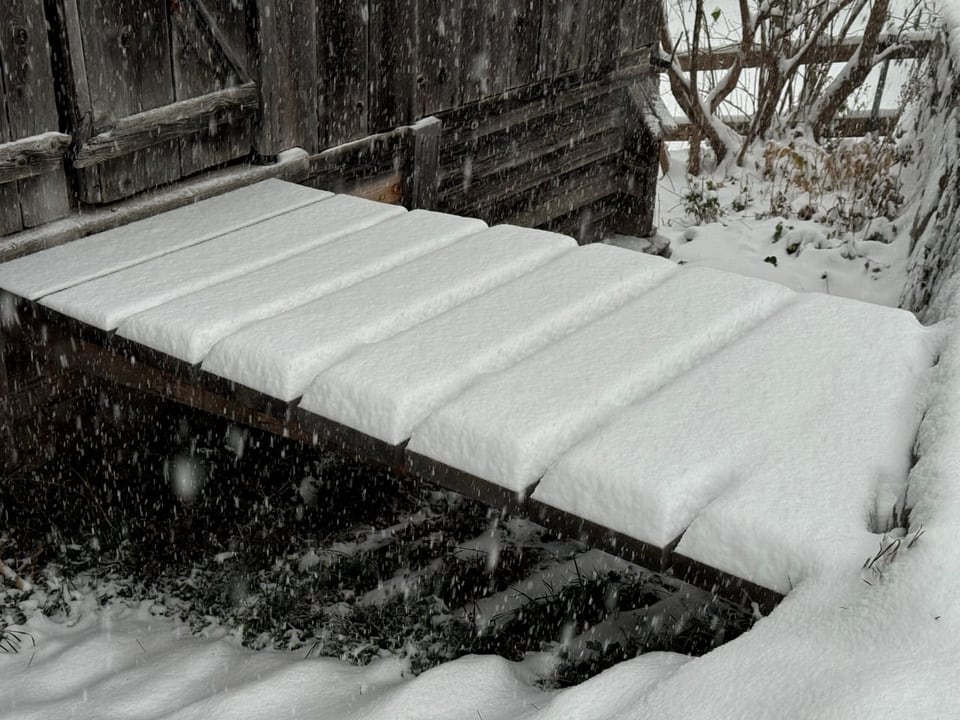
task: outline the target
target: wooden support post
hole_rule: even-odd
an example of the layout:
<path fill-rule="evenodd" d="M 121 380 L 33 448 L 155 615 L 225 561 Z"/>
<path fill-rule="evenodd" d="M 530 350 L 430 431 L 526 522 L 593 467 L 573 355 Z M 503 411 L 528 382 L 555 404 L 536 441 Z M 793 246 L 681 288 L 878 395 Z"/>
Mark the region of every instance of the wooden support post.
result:
<path fill-rule="evenodd" d="M 255 150 L 261 157 L 272 158 L 288 148 L 301 147 L 313 153 L 319 148 L 318 102 L 318 44 L 316 0 L 257 0 L 258 22 L 258 71 L 261 96 L 261 121 L 254 144 Z"/>
<path fill-rule="evenodd" d="M 621 210 L 615 228 L 618 233 L 642 237 L 651 235 L 654 231 L 653 222 L 661 139 L 656 117 L 648 98 L 655 89 L 651 88 L 652 82 L 630 86 L 626 93 L 627 108 L 623 151 L 621 163 L 624 172 L 620 190 Z"/>
<path fill-rule="evenodd" d="M 433 116 L 417 122 L 412 128 L 411 156 L 404 182 L 403 205 L 409 209 L 421 208 L 426 209 L 434 209 L 437 205 L 439 181 L 439 163 L 442 122 Z"/>

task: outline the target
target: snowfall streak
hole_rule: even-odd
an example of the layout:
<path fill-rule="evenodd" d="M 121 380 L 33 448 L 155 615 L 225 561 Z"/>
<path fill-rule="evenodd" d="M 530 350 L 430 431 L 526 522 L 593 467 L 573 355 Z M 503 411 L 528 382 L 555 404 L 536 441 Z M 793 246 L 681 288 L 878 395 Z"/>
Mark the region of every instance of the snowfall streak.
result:
<path fill-rule="evenodd" d="M 63 365 L 304 441 L 325 443 L 544 522 L 652 568 L 669 568 L 690 582 L 748 596 L 768 606 L 809 569 L 872 538 L 869 518 L 902 495 L 916 426 L 915 395 L 936 354 L 928 332 L 907 312 L 830 297 L 801 295 L 774 284 L 712 270 L 680 267 L 662 259 L 604 245 L 583 246 L 559 234 L 398 207 L 272 180 L 0 265 L 0 288 L 18 297 L 22 341 L 47 345 Z M 893 366 L 912 380 L 887 388 L 867 386 Z"/>

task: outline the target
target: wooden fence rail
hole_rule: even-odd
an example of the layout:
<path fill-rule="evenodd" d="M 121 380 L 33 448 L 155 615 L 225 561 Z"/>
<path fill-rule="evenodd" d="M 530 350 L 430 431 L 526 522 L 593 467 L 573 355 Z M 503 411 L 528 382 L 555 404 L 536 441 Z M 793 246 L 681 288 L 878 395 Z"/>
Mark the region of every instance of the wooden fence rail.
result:
<path fill-rule="evenodd" d="M 742 68 L 757 68 L 769 60 L 769 51 L 757 45 L 743 53 L 739 45 L 730 45 L 714 49 L 706 53 L 701 52 L 697 56 L 696 69 L 705 71 L 724 70 L 732 67 L 738 56 L 743 55 Z M 888 35 L 881 37 L 877 50 L 877 54 L 884 53 L 884 57 L 891 60 L 919 58 L 927 54 L 934 41 L 934 37 L 927 33 L 907 33 L 899 35 Z M 835 63 L 846 62 L 851 59 L 863 41 L 862 36 L 847 37 L 841 42 L 829 45 L 819 45 L 813 48 L 804 64 Z M 692 69 L 692 59 L 690 53 L 679 53 L 675 56 L 684 72 Z M 795 48 L 790 54 L 797 52 L 800 48 Z"/>

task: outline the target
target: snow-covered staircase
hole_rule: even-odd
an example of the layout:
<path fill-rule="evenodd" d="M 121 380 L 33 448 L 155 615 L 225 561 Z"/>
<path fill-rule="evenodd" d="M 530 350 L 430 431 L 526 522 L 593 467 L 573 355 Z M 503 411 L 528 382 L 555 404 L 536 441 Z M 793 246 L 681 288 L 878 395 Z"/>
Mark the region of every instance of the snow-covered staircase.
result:
<path fill-rule="evenodd" d="M 334 439 L 462 491 L 546 518 L 556 512 L 574 531 L 593 528 L 668 564 L 709 567 L 781 594 L 815 570 L 869 555 L 904 497 L 926 374 L 937 358 L 940 335 L 904 311 L 821 295 L 802 295 L 772 283 L 678 264 L 603 244 L 583 247 L 562 235 L 424 211 L 413 211 L 272 180 L 0 265 L 0 286 L 45 319 L 78 328 L 130 363 L 176 371 L 178 381 L 224 389 L 258 407 L 282 407 L 278 430 L 294 419 L 323 439 Z"/>

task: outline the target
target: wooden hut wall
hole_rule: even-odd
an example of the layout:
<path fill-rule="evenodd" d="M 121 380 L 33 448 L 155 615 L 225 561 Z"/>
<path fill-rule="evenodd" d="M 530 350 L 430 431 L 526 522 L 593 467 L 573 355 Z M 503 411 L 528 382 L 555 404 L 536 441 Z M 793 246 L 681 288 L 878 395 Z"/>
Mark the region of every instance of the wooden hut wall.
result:
<path fill-rule="evenodd" d="M 655 140 L 638 124 L 626 89 L 655 77 L 649 65 L 660 17 L 660 4 L 642 0 L 126 0 L 4 0 L 0 21 L 18 30 L 0 36 L 0 61 L 4 67 L 5 112 L 0 114 L 0 202 L 19 194 L 18 212 L 0 211 L 0 235 L 52 219 L 67 212 L 62 155 L 70 142 L 66 166 L 76 204 L 105 204 L 226 164 L 244 160 L 267 163 L 286 148 L 301 147 L 311 153 L 311 184 L 501 221 L 576 229 L 583 239 L 608 226 L 641 233 L 645 224 L 642 193 L 655 166 Z M 56 129 L 41 177 L 28 177 L 42 165 L 31 160 L 14 180 L 4 173 L 4 154 L 18 138 Z M 16 103 L 26 97 L 38 108 L 29 127 L 19 120 Z M 24 44 L 21 27 L 43 30 L 45 21 L 51 32 L 28 32 L 31 63 L 14 61 Z M 416 121 L 436 116 L 443 129 L 409 130 Z M 27 80 L 12 71 L 26 67 L 33 73 Z M 33 212 L 36 201 L 51 207 L 46 213 Z"/>

